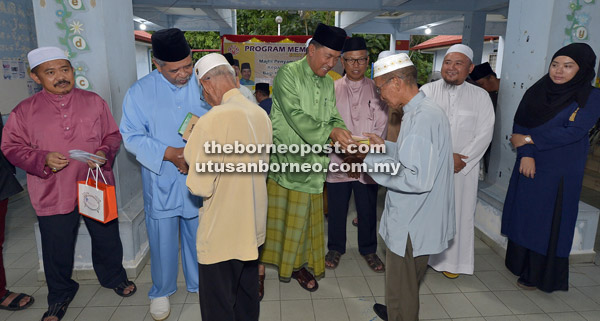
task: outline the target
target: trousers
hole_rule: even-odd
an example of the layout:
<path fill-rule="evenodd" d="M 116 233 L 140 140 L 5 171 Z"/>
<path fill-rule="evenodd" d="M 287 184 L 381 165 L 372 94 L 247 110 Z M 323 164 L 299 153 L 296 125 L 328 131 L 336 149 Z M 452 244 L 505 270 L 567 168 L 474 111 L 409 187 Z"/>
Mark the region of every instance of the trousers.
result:
<path fill-rule="evenodd" d="M 73 273 L 75 245 L 81 218 L 82 218 L 89 232 L 91 240 L 93 268 L 101 285 L 107 288 L 115 288 L 122 282 L 127 280 L 126 272 L 122 265 L 123 255 L 123 250 L 119 232 L 118 220 L 114 220 L 105 224 L 80 215 L 77 206 L 73 211 L 67 214 L 62 214 L 47 216 L 38 216 L 38 220 L 41 237 L 44 272 L 48 288 L 48 305 L 62 302 L 73 299 L 79 287 L 78 283 L 71 278 Z"/>
<path fill-rule="evenodd" d="M 150 299 L 169 296 L 176 292 L 177 288 L 177 283 L 179 255 L 180 243 L 181 245 L 181 260 L 187 288 L 187 292 L 198 292 L 198 273 L 196 245 L 196 235 L 198 227 L 198 217 L 187 219 L 179 216 L 157 219 L 153 219 L 146 215 L 146 224 L 150 248 L 151 260 L 151 275 L 153 284 L 148 294 Z"/>

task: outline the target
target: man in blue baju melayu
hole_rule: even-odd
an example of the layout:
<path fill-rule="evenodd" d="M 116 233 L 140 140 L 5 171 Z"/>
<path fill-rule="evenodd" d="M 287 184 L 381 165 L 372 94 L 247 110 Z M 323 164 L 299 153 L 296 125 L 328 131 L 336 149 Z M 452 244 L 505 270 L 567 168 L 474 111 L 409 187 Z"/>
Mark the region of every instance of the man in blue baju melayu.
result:
<path fill-rule="evenodd" d="M 185 142 L 177 131 L 188 112 L 201 116 L 210 108 L 201 98 L 201 91 L 195 83 L 189 81 L 193 73 L 191 50 L 181 30 L 173 28 L 157 31 L 152 35 L 153 61 L 158 68 L 133 84 L 126 94 L 123 105 L 123 113 L 120 128 L 126 150 L 133 154 L 141 165 L 144 205 L 148 237 L 150 245 L 152 286 L 148 294 L 151 300 L 150 312 L 154 320 L 164 320 L 170 315 L 169 297 L 177 290 L 178 258 L 180 239 L 183 270 L 188 292 L 198 292 L 198 270 L 196 248 L 196 234 L 198 226 L 198 211 L 203 201 L 189 192 L 186 183 L 188 167 L 183 157 Z"/>

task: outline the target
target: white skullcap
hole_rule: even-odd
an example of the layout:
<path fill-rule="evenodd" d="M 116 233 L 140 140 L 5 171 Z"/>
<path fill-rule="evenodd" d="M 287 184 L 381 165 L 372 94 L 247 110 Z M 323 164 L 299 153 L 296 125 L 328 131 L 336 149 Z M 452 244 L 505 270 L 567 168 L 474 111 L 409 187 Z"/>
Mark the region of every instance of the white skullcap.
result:
<path fill-rule="evenodd" d="M 456 52 L 461 53 L 468 57 L 471 61 L 472 63 L 473 59 L 473 50 L 469 47 L 465 45 L 461 44 L 455 44 L 448 49 L 445 55 L 445 56 L 449 54 L 450 53 Z"/>
<path fill-rule="evenodd" d="M 199 84 L 200 84 L 200 80 L 207 72 L 216 67 L 221 65 L 225 65 L 230 66 L 229 62 L 227 60 L 223 55 L 216 53 L 211 53 L 206 55 L 196 62 L 194 69 L 195 74 Z"/>
<path fill-rule="evenodd" d="M 313 38 L 309 38 L 306 42 L 306 47 L 307 49 L 309 45 Z"/>
<path fill-rule="evenodd" d="M 387 50 L 385 51 L 381 51 L 378 56 L 377 60 L 379 60 L 386 57 L 397 54 L 394 52 L 396 51 Z"/>
<path fill-rule="evenodd" d="M 414 65 L 406 53 L 401 53 L 389 56 L 377 60 L 374 64 L 374 77 L 378 77 L 395 70 L 407 67 Z"/>
<path fill-rule="evenodd" d="M 32 69 L 41 64 L 48 61 L 62 59 L 70 61 L 66 55 L 64 51 L 56 47 L 40 47 L 29 52 L 27 56 L 30 67 Z"/>

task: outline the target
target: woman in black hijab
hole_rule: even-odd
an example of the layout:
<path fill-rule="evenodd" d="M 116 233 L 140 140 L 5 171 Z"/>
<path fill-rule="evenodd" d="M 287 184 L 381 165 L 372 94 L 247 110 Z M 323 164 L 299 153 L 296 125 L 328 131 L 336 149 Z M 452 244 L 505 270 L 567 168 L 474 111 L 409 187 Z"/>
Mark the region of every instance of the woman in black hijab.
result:
<path fill-rule="evenodd" d="M 583 43 L 573 43 L 558 50 L 552 58 L 548 73 L 526 91 L 515 115 L 511 142 L 517 150 L 517 157 L 504 204 L 502 220 L 502 233 L 508 237 L 508 243 L 505 263 L 508 269 L 518 277 L 517 286 L 529 290 L 539 289 L 543 291 L 568 290 L 568 257 L 572 246 L 584 171 L 589 148 L 588 133 L 600 116 L 600 90 L 591 86 L 595 73 L 594 69 L 596 57 L 591 47 Z"/>

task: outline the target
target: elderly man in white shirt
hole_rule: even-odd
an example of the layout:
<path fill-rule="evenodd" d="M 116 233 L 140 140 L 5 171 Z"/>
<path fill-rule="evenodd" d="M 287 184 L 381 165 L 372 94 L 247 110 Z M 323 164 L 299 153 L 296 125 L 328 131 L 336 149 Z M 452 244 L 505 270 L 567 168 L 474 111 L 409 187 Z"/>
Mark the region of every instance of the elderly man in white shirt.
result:
<path fill-rule="evenodd" d="M 456 278 L 461 274 L 473 274 L 474 266 L 474 219 L 478 185 L 479 163 L 492 139 L 495 119 L 492 102 L 487 92 L 481 88 L 465 81 L 474 67 L 472 62 L 473 52 L 467 45 L 458 44 L 450 47 L 445 55 L 441 71 L 442 79 L 422 86 L 421 91 L 429 98 L 436 102 L 445 112 L 450 122 L 454 157 L 454 173 L 456 224 L 457 234 L 447 250 L 437 255 L 432 255 L 429 260 L 429 265 L 434 269 L 442 272 L 447 277 L 452 279 Z"/>

